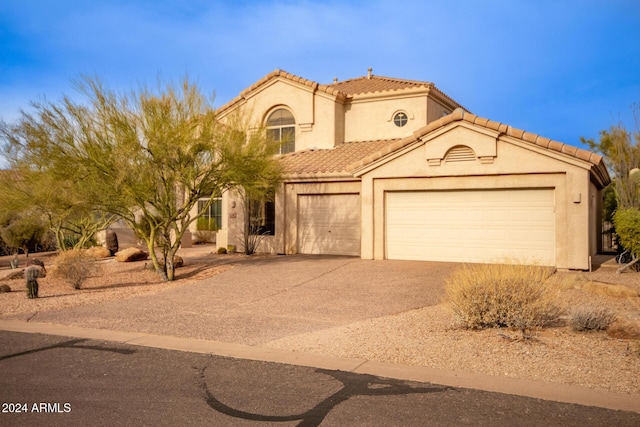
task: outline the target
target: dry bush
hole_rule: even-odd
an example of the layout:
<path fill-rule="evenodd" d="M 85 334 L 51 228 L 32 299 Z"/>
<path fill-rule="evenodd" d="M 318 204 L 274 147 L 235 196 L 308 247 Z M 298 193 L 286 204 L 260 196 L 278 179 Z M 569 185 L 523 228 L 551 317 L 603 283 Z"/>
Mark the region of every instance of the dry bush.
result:
<path fill-rule="evenodd" d="M 544 327 L 558 319 L 561 311 L 558 301 L 558 288 L 547 280 L 553 273 L 552 269 L 537 266 L 506 264 L 475 264 L 462 266 L 447 280 L 445 290 L 446 300 L 456 314 L 468 328 L 478 329 L 492 327 L 506 327 L 519 329 L 525 335 L 533 330 Z"/>
<path fill-rule="evenodd" d="M 61 278 L 67 282 L 75 289 L 80 289 L 83 282 L 97 272 L 97 267 L 95 263 L 95 259 L 86 253 L 86 251 L 79 249 L 72 249 L 60 253 L 55 258 L 51 276 Z"/>
<path fill-rule="evenodd" d="M 606 307 L 599 305 L 594 305 L 590 306 L 581 306 L 576 308 L 572 311 L 569 323 L 572 329 L 577 331 L 605 330 L 616 318 L 616 314 Z"/>

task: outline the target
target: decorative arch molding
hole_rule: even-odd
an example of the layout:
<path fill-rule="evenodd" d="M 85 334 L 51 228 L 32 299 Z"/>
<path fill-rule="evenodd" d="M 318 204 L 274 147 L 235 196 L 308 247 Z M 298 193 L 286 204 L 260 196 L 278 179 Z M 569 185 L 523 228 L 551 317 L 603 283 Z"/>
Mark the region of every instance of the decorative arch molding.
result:
<path fill-rule="evenodd" d="M 403 109 L 398 109 L 394 111 L 389 115 L 388 114 L 387 122 L 393 122 L 396 115 L 400 113 L 404 113 L 407 116 L 408 120 L 414 120 L 415 118 L 413 112 Z"/>
<path fill-rule="evenodd" d="M 497 154 L 497 143 L 498 133 L 487 131 L 483 129 L 478 129 L 474 126 L 467 126 L 464 124 L 457 125 L 433 134 L 421 140 L 425 143 L 425 156 L 427 161 L 430 166 L 439 166 L 443 161 L 448 162 L 479 160 L 482 164 L 492 164 Z"/>
<path fill-rule="evenodd" d="M 272 108 L 267 109 L 262 118 L 262 123 L 267 126 L 267 123 L 270 118 L 275 112 L 279 110 L 283 110 L 287 112 L 293 117 L 294 121 L 296 124 L 295 115 L 293 111 L 289 106 L 283 104 L 279 104 L 271 107 Z"/>

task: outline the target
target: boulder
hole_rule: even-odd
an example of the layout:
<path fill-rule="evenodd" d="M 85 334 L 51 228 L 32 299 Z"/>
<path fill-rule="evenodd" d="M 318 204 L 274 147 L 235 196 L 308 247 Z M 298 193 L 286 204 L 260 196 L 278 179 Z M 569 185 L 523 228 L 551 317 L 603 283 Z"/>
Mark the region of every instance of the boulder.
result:
<path fill-rule="evenodd" d="M 88 255 L 94 258 L 107 258 L 111 256 L 111 253 L 109 249 L 105 247 L 101 246 L 95 246 L 87 249 L 86 252 Z"/>
<path fill-rule="evenodd" d="M 115 254 L 115 259 L 120 262 L 131 262 L 145 260 L 148 258 L 148 253 L 138 248 L 132 247 L 120 251 Z"/>
<path fill-rule="evenodd" d="M 620 317 L 607 328 L 607 335 L 615 338 L 622 339 L 631 339 L 636 340 L 640 339 L 640 319 L 636 318 Z"/>
<path fill-rule="evenodd" d="M 174 266 L 175 268 L 179 268 L 184 266 L 184 262 L 183 258 L 177 255 L 175 255 L 173 259 Z M 160 265 L 164 264 L 164 260 L 162 257 L 159 261 Z"/>
<path fill-rule="evenodd" d="M 12 272 L 7 275 L 4 279 L 7 280 L 13 280 L 20 279 L 24 278 L 24 269 L 14 269 L 16 270 Z"/>

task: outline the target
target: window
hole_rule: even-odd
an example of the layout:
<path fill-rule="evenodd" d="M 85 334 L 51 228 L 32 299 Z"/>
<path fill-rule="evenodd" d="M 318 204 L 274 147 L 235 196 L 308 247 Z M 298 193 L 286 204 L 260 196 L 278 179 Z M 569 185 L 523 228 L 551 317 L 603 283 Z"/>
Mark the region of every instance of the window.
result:
<path fill-rule="evenodd" d="M 203 199 L 198 201 L 198 213 L 204 212 L 201 217 L 198 218 L 197 223 L 197 231 L 216 231 L 222 227 L 222 199 L 216 198 L 211 203 L 207 208 L 208 199 Z"/>
<path fill-rule="evenodd" d="M 250 228 L 249 235 L 275 235 L 275 202 L 267 199 L 261 200 L 249 200 L 249 213 L 250 217 L 249 220 Z"/>
<path fill-rule="evenodd" d="M 274 111 L 269 117 L 267 121 L 267 134 L 270 139 L 278 143 L 279 143 L 279 153 L 282 154 L 296 151 L 295 150 L 295 120 L 292 114 L 288 110 L 280 108 Z"/>
<path fill-rule="evenodd" d="M 397 112 L 394 116 L 393 120 L 395 125 L 399 127 L 401 127 L 405 126 L 408 121 L 408 117 L 406 113 L 402 112 Z"/>

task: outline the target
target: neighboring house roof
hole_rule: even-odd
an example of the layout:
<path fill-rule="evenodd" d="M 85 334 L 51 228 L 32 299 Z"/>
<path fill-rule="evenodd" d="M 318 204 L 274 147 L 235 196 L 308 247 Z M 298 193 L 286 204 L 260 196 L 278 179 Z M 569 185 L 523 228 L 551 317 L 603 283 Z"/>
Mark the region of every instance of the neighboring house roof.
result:
<path fill-rule="evenodd" d="M 282 160 L 284 167 L 288 174 L 299 176 L 325 174 L 344 174 L 350 172 L 349 165 L 377 152 L 395 142 L 400 141 L 397 139 L 390 140 L 379 140 L 373 141 L 351 142 L 340 144 L 332 149 L 316 149 L 306 150 L 290 153 L 282 156 Z"/>
<path fill-rule="evenodd" d="M 309 87 L 336 97 L 336 99 L 345 100 L 354 96 L 370 93 L 393 91 L 418 88 L 432 90 L 442 97 L 457 105 L 461 105 L 436 87 L 433 83 L 429 82 L 418 81 L 377 76 L 370 74 L 369 75 L 330 84 L 322 84 L 303 78 L 279 69 L 278 68 L 241 92 L 239 96 L 233 99 L 219 108 L 217 112 L 222 113 L 230 109 L 248 97 L 248 95 L 257 90 L 272 80 L 278 78 L 283 78 Z"/>
<path fill-rule="evenodd" d="M 304 174 L 330 172 L 352 172 L 371 164 L 404 147 L 414 143 L 426 135 L 453 122 L 462 121 L 496 131 L 500 133 L 539 147 L 573 157 L 592 164 L 592 171 L 598 182 L 603 187 L 609 184 L 611 180 L 601 155 L 528 132 L 466 112 L 461 108 L 457 108 L 454 112 L 435 121 L 416 131 L 411 135 L 402 139 L 378 141 L 345 143 L 331 150 L 313 150 L 296 153 L 283 157 L 286 170 L 293 174 Z M 338 162 L 333 168 L 327 164 L 332 161 Z M 361 156 L 353 161 L 347 160 Z"/>

